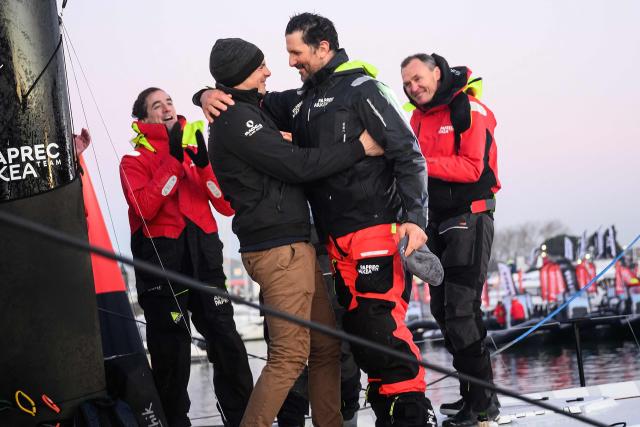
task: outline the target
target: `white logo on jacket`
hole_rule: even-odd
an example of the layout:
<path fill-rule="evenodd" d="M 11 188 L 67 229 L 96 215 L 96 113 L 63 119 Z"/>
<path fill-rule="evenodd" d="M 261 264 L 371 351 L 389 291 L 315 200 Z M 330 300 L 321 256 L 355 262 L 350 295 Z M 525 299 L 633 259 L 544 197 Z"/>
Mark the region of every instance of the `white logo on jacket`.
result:
<path fill-rule="evenodd" d="M 314 105 L 315 108 L 321 108 L 325 107 L 334 100 L 334 97 L 330 97 L 328 98 L 322 98 L 318 99 Z"/>
<path fill-rule="evenodd" d="M 380 270 L 380 266 L 379 265 L 371 264 L 363 264 L 358 267 L 358 274 L 361 275 L 367 275 L 371 274 Z"/>
<path fill-rule="evenodd" d="M 295 105 L 291 112 L 292 114 L 292 118 L 295 118 L 298 113 L 299 113 L 301 106 L 303 102 L 301 100 L 299 103 Z"/>
<path fill-rule="evenodd" d="M 259 123 L 255 124 L 254 124 L 253 120 L 247 120 L 246 125 L 249 129 L 243 134 L 246 136 L 251 136 L 263 128 L 263 125 Z"/>
<path fill-rule="evenodd" d="M 216 306 L 219 306 L 228 303 L 229 301 L 228 299 L 220 296 L 214 296 L 214 302 Z"/>
<path fill-rule="evenodd" d="M 454 131 L 454 129 L 452 125 L 445 125 L 441 126 L 438 132 L 438 134 L 447 134 Z"/>

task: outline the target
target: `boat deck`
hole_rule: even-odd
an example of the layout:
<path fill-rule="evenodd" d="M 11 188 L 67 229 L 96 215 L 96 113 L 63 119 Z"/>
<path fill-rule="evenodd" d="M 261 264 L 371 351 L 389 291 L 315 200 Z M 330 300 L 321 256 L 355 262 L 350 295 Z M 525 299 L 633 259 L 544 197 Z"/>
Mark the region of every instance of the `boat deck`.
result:
<path fill-rule="evenodd" d="M 566 411 L 582 415 L 605 424 L 621 427 L 640 427 L 640 381 L 629 381 L 582 388 L 575 388 L 528 394 L 527 396 L 534 399 L 540 399 L 551 405 L 562 408 Z M 501 397 L 501 415 L 498 422 L 486 423 L 481 425 L 495 427 L 503 426 L 524 427 L 561 427 L 584 426 L 585 424 L 562 415 L 532 405 L 526 404 L 519 400 L 507 397 Z M 357 427 L 375 427 L 375 417 L 370 407 L 365 407 L 359 411 Z M 446 417 L 439 413 L 439 406 L 436 406 L 439 426 Z M 306 426 L 312 426 L 311 420 L 307 419 Z M 200 424 L 193 425 L 208 426 L 212 424 Z"/>
<path fill-rule="evenodd" d="M 629 381 L 582 388 L 575 388 L 530 394 L 526 396 L 536 399 L 544 399 L 545 403 L 562 408 L 566 411 L 584 416 L 604 423 L 608 425 L 616 423 L 627 423 L 625 427 L 640 426 L 640 381 Z M 573 426 L 586 425 L 581 422 L 572 420 L 562 415 L 533 406 L 512 398 L 504 397 L 500 399 L 502 404 L 500 420 L 497 425 L 526 426 Z"/>

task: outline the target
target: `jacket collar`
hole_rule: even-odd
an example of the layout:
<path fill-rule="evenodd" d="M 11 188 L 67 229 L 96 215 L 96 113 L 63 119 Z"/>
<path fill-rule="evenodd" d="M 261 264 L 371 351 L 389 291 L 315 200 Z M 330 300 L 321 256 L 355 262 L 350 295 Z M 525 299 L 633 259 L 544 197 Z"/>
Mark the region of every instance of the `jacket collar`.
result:
<path fill-rule="evenodd" d="M 161 123 L 145 123 L 141 121 L 133 121 L 132 127 L 136 135 L 131 141 L 135 148 L 143 147 L 152 152 L 158 151 L 158 148 L 164 148 L 169 139 L 167 126 Z M 186 118 L 184 116 L 178 115 L 178 121 L 183 129 L 184 129 L 187 124 Z"/>
<path fill-rule="evenodd" d="M 216 84 L 216 88 L 228 94 L 232 95 L 234 100 L 251 104 L 257 106 L 259 106 L 264 96 L 259 93 L 257 89 L 246 90 L 242 90 L 228 87 L 220 84 Z"/>
<path fill-rule="evenodd" d="M 350 60 L 344 49 L 338 49 L 331 60 L 321 69 L 310 77 L 303 85 L 303 91 L 320 85 L 328 79 L 334 72 L 337 67 L 346 62 Z"/>

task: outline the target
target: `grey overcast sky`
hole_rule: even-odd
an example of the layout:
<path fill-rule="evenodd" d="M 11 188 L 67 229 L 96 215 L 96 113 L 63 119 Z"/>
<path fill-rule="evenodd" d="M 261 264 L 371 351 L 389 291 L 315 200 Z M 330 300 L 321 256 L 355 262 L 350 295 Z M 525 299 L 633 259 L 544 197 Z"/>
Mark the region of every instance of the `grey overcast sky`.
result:
<path fill-rule="evenodd" d="M 160 0 L 69 0 L 63 18 L 118 153 L 116 157 L 84 83 L 79 84 L 120 245 L 128 253 L 129 238 L 126 208 L 118 177 L 119 157 L 130 150 L 132 102 L 144 87 L 160 86 L 172 96 L 179 112 L 191 120 L 203 119 L 200 110 L 191 105 L 190 96 L 201 86 L 214 83 L 207 68 L 210 49 L 217 38 L 242 37 L 261 47 L 273 74 L 267 83 L 270 90 L 283 90 L 301 85 L 296 71 L 288 67 L 283 33 L 290 15 L 310 10 L 332 19 L 338 31 L 340 42 L 352 59 L 363 59 L 379 67 L 379 78 L 393 88 L 402 104 L 406 101 L 401 88 L 399 63 L 405 56 L 418 52 L 439 53 L 453 65 L 466 65 L 485 80 L 483 101 L 494 111 L 498 121 L 496 136 L 499 153 L 499 174 L 504 188 L 498 194 L 496 229 L 530 221 L 561 220 L 576 234 L 615 223 L 623 246 L 640 232 L 638 223 L 640 170 L 640 91 L 637 77 L 640 71 L 640 1 L 466 1 L 447 2 L 421 1 L 376 2 L 323 1 L 221 2 L 199 0 L 170 1 Z M 69 64 L 67 65 L 76 129 L 86 125 Z M 218 221 L 229 255 L 238 250 L 228 219 Z M 108 215 L 92 151 L 87 153 L 90 169 L 107 221 Z"/>

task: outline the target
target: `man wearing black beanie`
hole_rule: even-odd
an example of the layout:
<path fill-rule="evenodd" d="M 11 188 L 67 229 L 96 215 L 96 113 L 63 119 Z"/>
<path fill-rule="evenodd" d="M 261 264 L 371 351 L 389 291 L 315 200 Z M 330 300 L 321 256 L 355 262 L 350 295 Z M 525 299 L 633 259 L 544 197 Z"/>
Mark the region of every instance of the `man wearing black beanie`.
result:
<path fill-rule="evenodd" d="M 236 102 L 221 119 L 215 121 L 210 128 L 209 153 L 213 167 L 222 189 L 235 211 L 233 230 L 238 237 L 244 266 L 252 278 L 260 285 L 265 304 L 293 315 L 335 328 L 335 319 L 310 238 L 310 215 L 304 191 L 298 184 L 319 179 L 349 168 L 369 154 L 382 155 L 381 149 L 366 136 L 361 135 L 324 148 L 300 148 L 285 141 L 271 115 L 259 107 L 266 91 L 266 80 L 271 75 L 261 51 L 255 45 L 240 39 L 221 39 L 216 41 L 210 56 L 210 70 L 220 90 L 231 95 Z M 339 343 L 336 339 L 280 319 L 266 315 L 265 319 L 270 335 L 269 358 L 255 386 L 241 424 L 245 426 L 271 426 L 286 396 L 308 360 L 309 370 L 309 392 L 314 426 L 342 426 L 340 403 Z"/>
<path fill-rule="evenodd" d="M 251 43 L 238 38 L 227 38 L 225 39 L 218 39 L 213 46 L 210 57 L 210 71 L 216 82 L 225 86 L 232 88 L 241 83 L 259 67 L 264 60 L 264 54 L 259 48 Z"/>

